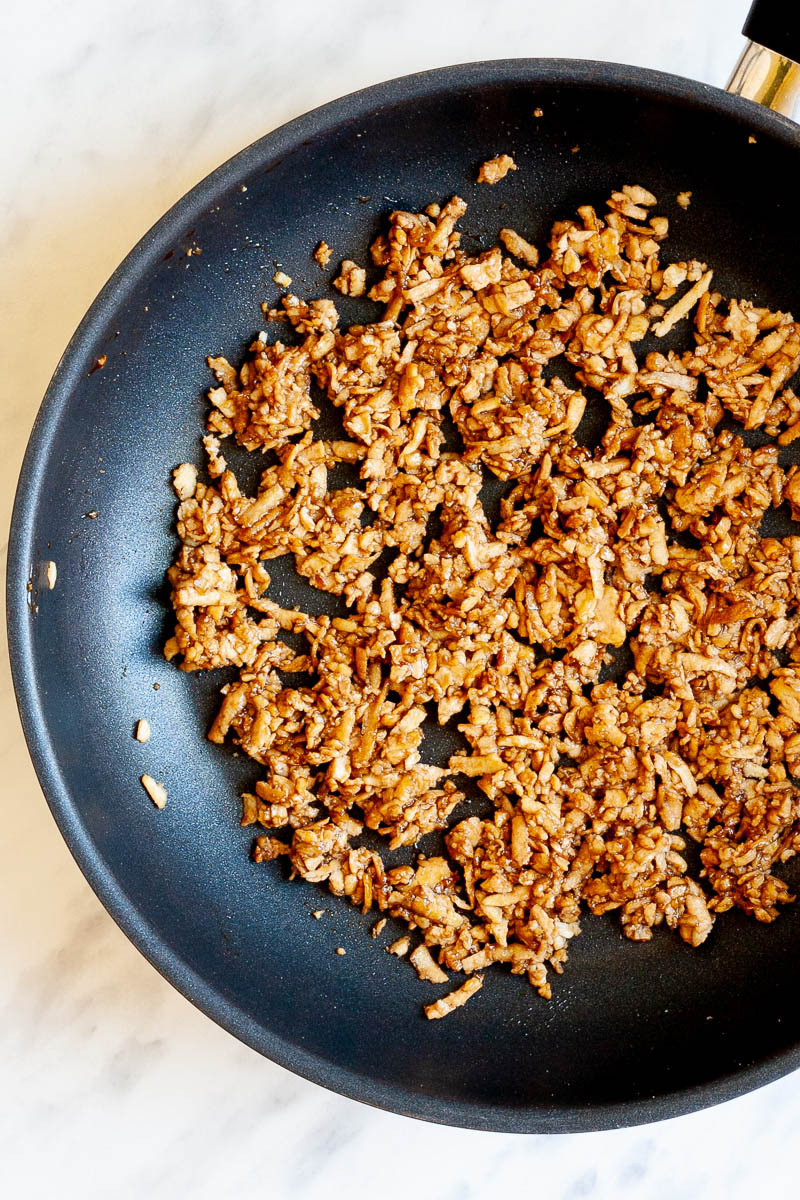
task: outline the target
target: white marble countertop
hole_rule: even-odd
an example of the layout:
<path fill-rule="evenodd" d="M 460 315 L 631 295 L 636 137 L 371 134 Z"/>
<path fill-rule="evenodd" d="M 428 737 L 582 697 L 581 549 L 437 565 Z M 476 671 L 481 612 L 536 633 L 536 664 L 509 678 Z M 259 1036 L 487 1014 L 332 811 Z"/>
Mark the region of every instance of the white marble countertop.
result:
<path fill-rule="evenodd" d="M 681 1197 L 739 1200 L 767 1187 L 779 1194 L 796 1193 L 795 1139 L 800 1117 L 800 1075 L 723 1106 L 664 1124 L 602 1134 L 523 1138 L 436 1128 L 368 1109 L 296 1078 L 239 1044 L 183 1000 L 129 944 L 86 885 L 49 816 L 26 753 L 2 656 L 0 752 L 4 777 L 0 873 L 0 1194 L 18 1200 L 46 1197 L 316 1197 L 369 1191 L 391 1200 L 414 1193 L 449 1200 L 542 1192 L 555 1200 Z M 571 56 L 630 61 L 722 84 L 741 46 L 738 32 L 749 0 L 675 0 L 651 7 L 638 0 L 501 0 L 410 0 L 391 6 L 364 0 L 309 0 L 298 6 L 267 0 L 161 0 L 155 5 L 132 0 L 5 0 L 0 112 L 2 121 L 0 342 L 3 418 L 10 463 L 0 478 L 0 527 L 5 535 L 16 475 L 33 418 L 53 368 L 85 308 L 126 251 L 175 199 L 227 156 L 279 123 L 345 91 L 385 78 L 441 64 L 510 55 Z"/>

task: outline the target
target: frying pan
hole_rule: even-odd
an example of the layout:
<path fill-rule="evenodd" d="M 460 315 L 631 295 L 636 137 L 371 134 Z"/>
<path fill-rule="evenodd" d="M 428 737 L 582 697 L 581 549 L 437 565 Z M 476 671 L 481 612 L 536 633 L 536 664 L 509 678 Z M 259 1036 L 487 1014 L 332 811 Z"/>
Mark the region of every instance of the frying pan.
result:
<path fill-rule="evenodd" d="M 554 220 L 633 181 L 654 191 L 672 222 L 671 257 L 708 260 L 721 292 L 800 312 L 800 251 L 791 181 L 800 161 L 800 129 L 786 117 L 743 98 L 750 95 L 786 109 L 792 101 L 800 56 L 800 19 L 779 1 L 755 4 L 745 31 L 752 40 L 730 86 L 739 96 L 654 71 L 583 61 L 516 60 L 458 66 L 394 80 L 333 102 L 271 133 L 219 168 L 171 209 L 134 249 L 103 289 L 68 346 L 41 407 L 24 461 L 13 516 L 8 573 L 8 617 L 13 673 L 25 734 L 46 798 L 76 860 L 109 912 L 149 960 L 191 1001 L 251 1047 L 311 1080 L 364 1102 L 429 1120 L 488 1130 L 547 1132 L 609 1128 L 677 1115 L 760 1086 L 800 1065 L 800 905 L 790 906 L 772 927 L 729 913 L 698 951 L 659 930 L 650 944 L 633 946 L 612 918 L 587 919 L 549 1004 L 500 969 L 489 971 L 481 995 L 444 1022 L 425 1022 L 420 1010 L 436 993 L 366 935 L 371 918 L 305 883 L 288 884 L 279 864 L 255 865 L 249 855 L 250 833 L 238 827 L 238 793 L 254 782 L 254 763 L 204 739 L 226 672 L 186 675 L 164 663 L 160 650 L 168 625 L 163 572 L 176 550 L 170 471 L 179 461 L 199 459 L 209 352 L 239 358 L 261 325 L 259 301 L 276 298 L 272 275 L 279 264 L 299 295 L 325 294 L 326 283 L 309 252 L 322 237 L 341 255 L 359 260 L 388 212 L 462 194 L 471 205 L 463 224 L 469 251 L 493 244 L 500 226 L 513 226 L 541 244 Z M 502 150 L 512 153 L 521 169 L 498 188 L 475 187 L 476 165 Z M 271 594 L 284 604 L 325 602 L 276 559 Z M 137 781 L 145 770 L 167 783 L 170 801 L 155 811 Z M 369 301 L 341 302 L 344 322 L 375 317 Z M 147 748 L 131 737 L 137 718 L 148 717 L 154 732 Z M 447 754 L 446 733 L 431 736 L 431 754 Z M 687 189 L 695 198 L 685 213 L 673 198 Z M 55 589 L 45 586 L 50 560 L 58 565 Z"/>

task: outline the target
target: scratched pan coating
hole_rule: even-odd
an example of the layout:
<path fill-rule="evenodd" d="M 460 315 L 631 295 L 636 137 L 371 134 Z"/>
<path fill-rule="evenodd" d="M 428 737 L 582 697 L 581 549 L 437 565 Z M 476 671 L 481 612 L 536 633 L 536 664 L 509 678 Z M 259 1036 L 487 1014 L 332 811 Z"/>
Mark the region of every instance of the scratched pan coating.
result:
<path fill-rule="evenodd" d="M 149 960 L 200 1009 L 258 1051 L 311 1080 L 368 1103 L 429 1120 L 482 1129 L 537 1132 L 608 1128 L 671 1116 L 731 1097 L 787 1073 L 800 1063 L 800 906 L 791 906 L 768 928 L 733 912 L 719 920 L 708 943 L 693 951 L 664 930 L 639 947 L 623 939 L 614 917 L 587 919 L 549 1004 L 502 969 L 489 970 L 482 993 L 445 1022 L 425 1022 L 420 1007 L 439 993 L 366 935 L 373 919 L 310 885 L 287 882 L 280 863 L 256 866 L 248 855 L 252 832 L 238 827 L 238 792 L 255 777 L 255 764 L 204 739 L 226 672 L 186 675 L 164 663 L 160 650 L 168 623 L 163 573 L 176 548 L 170 469 L 185 458 L 199 461 L 209 351 L 238 360 L 262 322 L 259 303 L 277 297 L 272 275 L 279 264 L 299 295 L 322 295 L 340 256 L 365 261 L 367 245 L 388 213 L 461 194 L 470 204 L 463 226 L 468 250 L 489 246 L 506 225 L 542 244 L 553 221 L 629 182 L 650 187 L 671 219 L 670 258 L 698 257 L 716 267 L 715 287 L 771 306 L 800 311 L 800 253 L 789 181 L 797 173 L 800 133 L 788 120 L 703 85 L 643 70 L 582 62 L 521 60 L 450 68 L 394 81 L 336 101 L 268 135 L 206 178 L 149 232 L 113 276 L 76 332 L 50 385 L 28 448 L 14 511 L 7 592 L 12 665 L 25 732 L 43 789 L 71 851 L 107 909 Z M 475 186 L 477 164 L 502 150 L 513 154 L 520 169 L 495 188 Z M 272 594 L 286 603 L 309 598 L 290 567 L 276 559 Z M 168 806 L 157 813 L 137 782 L 144 770 L 167 782 Z M 323 276 L 310 254 L 321 237 L 338 256 Z M 345 322 L 375 312 L 366 301 L 341 303 Z M 142 715 L 153 724 L 153 740 L 142 748 L 131 735 Z M 57 562 L 57 587 L 43 587 L 43 563 Z M 434 732 L 424 746 L 433 758 L 447 751 Z M 673 198 L 687 189 L 694 201 L 684 213 Z M 314 592 L 317 612 L 329 598 Z"/>

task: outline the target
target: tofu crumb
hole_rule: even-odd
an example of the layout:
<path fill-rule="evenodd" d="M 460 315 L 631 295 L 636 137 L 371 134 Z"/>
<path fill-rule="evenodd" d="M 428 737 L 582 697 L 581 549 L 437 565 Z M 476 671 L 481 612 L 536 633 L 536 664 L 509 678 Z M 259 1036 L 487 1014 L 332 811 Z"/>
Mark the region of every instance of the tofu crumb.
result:
<path fill-rule="evenodd" d="M 482 183 L 495 184 L 505 177 L 510 171 L 519 169 L 510 154 L 501 154 L 483 163 L 478 171 L 477 182 Z"/>
<path fill-rule="evenodd" d="M 694 306 L 709 289 L 713 275 L 713 270 L 708 270 L 703 275 L 667 312 L 664 318 L 657 324 L 653 326 L 653 333 L 659 338 L 664 336 L 681 320 L 688 315 Z"/>
<path fill-rule="evenodd" d="M 536 118 L 541 118 L 543 115 L 543 109 L 540 107 L 536 107 L 533 112 L 533 116 Z"/>
<path fill-rule="evenodd" d="M 691 191 L 684 191 L 677 194 L 676 200 L 679 206 L 684 209 L 688 209 L 691 203 L 692 193 Z"/>
<path fill-rule="evenodd" d="M 499 236 L 504 245 L 509 252 L 523 261 L 530 269 L 535 269 L 539 261 L 539 253 L 535 246 L 533 245 L 512 229 L 502 229 Z"/>
<path fill-rule="evenodd" d="M 47 562 L 45 569 L 45 578 L 49 589 L 52 590 L 55 588 L 57 579 L 57 566 L 55 562 L 51 560 Z"/>
<path fill-rule="evenodd" d="M 324 910 L 320 909 L 312 912 L 312 916 L 317 920 L 321 919 L 324 914 Z"/>
<path fill-rule="evenodd" d="M 173 470 L 172 477 L 173 487 L 181 502 L 190 499 L 194 496 L 197 481 L 197 469 L 192 463 L 182 463 Z"/>
<path fill-rule="evenodd" d="M 324 269 L 328 264 L 332 256 L 333 251 L 323 239 L 318 245 L 314 252 L 313 256 L 320 267 Z"/>
<path fill-rule="evenodd" d="M 346 259 L 341 264 L 339 276 L 334 280 L 332 285 L 344 295 L 359 297 L 366 292 L 366 270 L 351 260 Z"/>
<path fill-rule="evenodd" d="M 748 142 L 751 144 L 756 144 L 757 140 L 755 136 L 751 134 L 748 138 Z"/>
<path fill-rule="evenodd" d="M 289 287 L 293 279 L 280 269 L 273 276 L 273 281 L 281 287 Z"/>
<path fill-rule="evenodd" d="M 341 947 L 337 947 L 335 953 L 340 956 L 345 956 L 346 952 L 345 948 Z"/>
<path fill-rule="evenodd" d="M 462 1006 L 483 986 L 483 977 L 474 975 L 458 988 L 438 1000 L 433 1004 L 425 1006 L 425 1014 L 429 1020 L 442 1018 L 448 1015 L 457 1008 Z"/>
<path fill-rule="evenodd" d="M 386 926 L 387 922 L 387 918 L 380 918 L 371 929 L 371 935 L 373 938 L 377 938 Z"/>
<path fill-rule="evenodd" d="M 402 957 L 407 954 L 411 944 L 411 940 L 409 936 L 405 935 L 399 938 L 394 942 L 390 946 L 386 947 L 386 952 L 398 957 Z"/>
<path fill-rule="evenodd" d="M 143 744 L 147 743 L 151 736 L 151 727 L 149 722 L 145 717 L 138 720 L 135 731 L 135 736 L 136 740 Z"/>
<path fill-rule="evenodd" d="M 410 954 L 409 959 L 421 980 L 439 984 L 448 982 L 448 976 L 434 960 L 427 946 L 421 944 Z"/>
<path fill-rule="evenodd" d="M 580 149 L 580 145 L 576 145 L 571 148 L 571 153 L 573 154 L 577 154 Z"/>
<path fill-rule="evenodd" d="M 167 792 L 165 787 L 148 774 L 141 775 L 141 782 L 153 803 L 159 809 L 164 809 L 167 798 Z"/>

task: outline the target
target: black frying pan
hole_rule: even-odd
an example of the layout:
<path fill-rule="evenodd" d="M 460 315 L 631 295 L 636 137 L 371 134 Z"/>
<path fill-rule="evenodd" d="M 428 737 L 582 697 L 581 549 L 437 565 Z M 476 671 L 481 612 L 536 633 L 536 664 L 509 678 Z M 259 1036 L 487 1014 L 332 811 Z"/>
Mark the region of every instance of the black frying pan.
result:
<path fill-rule="evenodd" d="M 248 856 L 250 834 L 238 826 L 238 792 L 254 778 L 254 764 L 204 740 L 224 674 L 186 675 L 165 664 L 160 651 L 167 623 L 163 572 L 175 549 L 170 471 L 180 460 L 198 459 L 209 351 L 237 359 L 261 324 L 259 301 L 274 294 L 275 263 L 288 271 L 298 294 L 319 294 L 324 284 L 309 251 L 322 236 L 342 255 L 361 259 L 382 218 L 395 207 L 415 208 L 458 192 L 471 204 L 464 225 L 469 250 L 493 243 L 500 226 L 514 226 L 541 243 L 553 220 L 636 181 L 656 192 L 673 223 L 670 256 L 703 258 L 716 266 L 715 287 L 775 307 L 800 309 L 800 249 L 794 181 L 800 160 L 800 129 L 782 116 L 707 86 L 643 70 L 586 62 L 521 60 L 448 68 L 383 84 L 332 103 L 274 132 L 232 159 L 187 195 L 147 234 L 106 285 L 66 350 L 41 408 L 22 469 L 12 526 L 8 602 L 12 665 L 27 741 L 51 809 L 77 861 L 106 907 L 138 947 L 178 989 L 224 1027 L 272 1059 L 336 1091 L 398 1112 L 462 1126 L 519 1132 L 599 1129 L 676 1115 L 766 1083 L 800 1064 L 800 904 L 769 927 L 729 913 L 699 951 L 664 933 L 642 947 L 626 942 L 613 919 L 587 919 L 549 1004 L 502 970 L 489 971 L 482 994 L 444 1022 L 426 1023 L 420 1009 L 434 992 L 365 935 L 372 919 L 308 885 L 287 883 L 278 865 L 256 866 Z M 778 0 L 754 11 L 748 32 L 781 53 L 800 57 L 800 29 Z M 521 170 L 498 188 L 475 187 L 476 166 L 500 150 L 512 152 Z M 145 770 L 167 782 L 169 805 L 157 813 L 137 782 Z M 274 595 L 285 603 L 308 598 L 293 573 L 274 571 Z M 148 716 L 155 732 L 147 749 L 132 740 L 133 724 Z M 342 305 L 346 322 L 374 312 L 366 300 Z M 675 194 L 690 188 L 695 198 L 687 213 L 674 205 Z M 45 587 L 44 563 L 57 563 L 56 589 Z M 316 922 L 309 911 L 323 906 L 330 915 Z"/>

